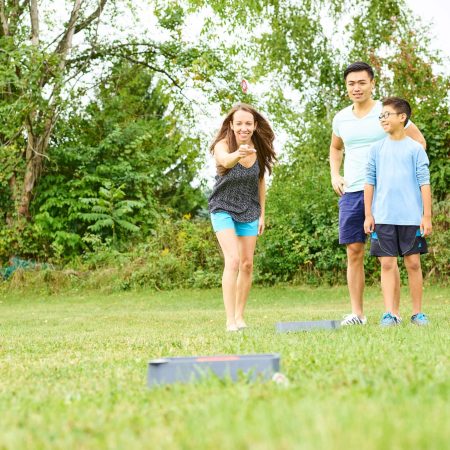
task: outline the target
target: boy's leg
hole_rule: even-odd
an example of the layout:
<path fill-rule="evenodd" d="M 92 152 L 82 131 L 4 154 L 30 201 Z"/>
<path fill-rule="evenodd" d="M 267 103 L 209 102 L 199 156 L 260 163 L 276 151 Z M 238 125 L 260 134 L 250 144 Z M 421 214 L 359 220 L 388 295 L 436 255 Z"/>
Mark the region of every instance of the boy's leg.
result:
<path fill-rule="evenodd" d="M 385 307 L 385 312 L 393 313 L 394 307 L 399 307 L 395 305 L 398 294 L 397 290 L 398 288 L 398 280 L 397 282 L 398 272 L 397 257 L 384 256 L 379 258 L 381 266 L 381 285 L 383 296 L 384 303 Z"/>
<path fill-rule="evenodd" d="M 400 252 L 398 241 L 398 227 L 390 224 L 377 224 L 371 239 L 371 255 L 378 257 L 381 264 L 381 282 L 386 312 L 391 313 L 395 318 L 396 324 L 400 323 L 399 306 L 400 308 L 400 276 L 397 261 L 397 257 Z"/>
<path fill-rule="evenodd" d="M 412 254 L 404 257 L 404 261 L 408 274 L 408 279 L 411 297 L 412 301 L 413 315 L 420 313 L 422 309 L 422 303 L 423 281 L 420 258 L 420 254 Z"/>
<path fill-rule="evenodd" d="M 420 234 L 419 226 L 399 226 L 399 240 L 405 264 L 408 274 L 408 279 L 412 301 L 413 317 L 419 314 L 420 317 L 415 321 L 412 322 L 421 325 L 428 323 L 427 318 L 422 314 L 422 302 L 423 280 L 422 272 L 421 268 L 420 255 L 428 252 L 427 242 Z"/>
<path fill-rule="evenodd" d="M 400 318 L 399 307 L 400 309 L 400 276 L 398 264 L 396 264 L 395 277 L 395 281 L 396 281 L 394 294 L 392 310 L 392 314 L 396 316 L 398 318 Z"/>

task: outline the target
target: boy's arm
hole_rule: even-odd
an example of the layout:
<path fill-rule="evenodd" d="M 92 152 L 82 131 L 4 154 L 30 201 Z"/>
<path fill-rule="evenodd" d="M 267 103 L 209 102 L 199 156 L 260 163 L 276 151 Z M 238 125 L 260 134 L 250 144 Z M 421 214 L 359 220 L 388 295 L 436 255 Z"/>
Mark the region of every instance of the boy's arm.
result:
<path fill-rule="evenodd" d="M 374 191 L 374 187 L 376 183 L 376 175 L 377 171 L 376 164 L 376 145 L 371 147 L 369 154 L 368 162 L 366 170 L 366 183 L 364 187 L 364 196 L 365 214 L 364 229 L 365 233 L 370 233 L 374 231 L 375 226 L 375 222 L 372 213 L 372 207 Z"/>
<path fill-rule="evenodd" d="M 420 230 L 423 237 L 431 234 L 432 230 L 431 213 L 431 206 L 432 202 L 431 197 L 431 188 L 429 184 L 425 184 L 420 187 L 423 204 L 423 214 L 420 226 Z"/>
<path fill-rule="evenodd" d="M 373 232 L 375 227 L 375 222 L 372 213 L 372 206 L 374 189 L 374 185 L 366 183 L 364 187 L 364 197 L 365 213 L 364 230 L 366 234 Z"/>

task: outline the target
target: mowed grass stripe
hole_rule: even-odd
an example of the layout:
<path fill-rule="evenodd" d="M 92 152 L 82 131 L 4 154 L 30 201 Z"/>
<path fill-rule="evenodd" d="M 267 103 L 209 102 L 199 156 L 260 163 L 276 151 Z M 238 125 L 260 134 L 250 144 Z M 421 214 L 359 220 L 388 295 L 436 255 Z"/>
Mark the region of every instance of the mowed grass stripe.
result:
<path fill-rule="evenodd" d="M 410 306 L 406 290 L 402 291 L 403 326 L 393 329 L 380 329 L 378 321 L 383 308 L 379 288 L 368 288 L 366 294 L 369 326 L 328 331 L 276 334 L 274 326 L 276 321 L 335 319 L 348 311 L 346 287 L 313 289 L 282 286 L 278 288 L 257 288 L 252 291 L 248 309 L 249 330 L 238 334 L 225 334 L 220 290 L 190 290 L 156 293 L 143 291 L 105 296 L 94 293 L 47 296 L 30 294 L 2 297 L 0 306 L 0 448 L 85 448 L 240 449 L 318 449 L 445 448 L 450 440 L 449 426 L 449 288 L 429 286 L 425 291 L 425 309 L 433 324 L 427 328 L 418 328 L 407 323 Z M 149 390 L 145 386 L 148 359 L 164 356 L 263 353 L 280 352 L 282 369 L 291 382 L 288 387 L 276 386 L 272 382 L 250 383 L 244 378 L 236 383 L 213 379 L 190 385 L 175 385 Z"/>

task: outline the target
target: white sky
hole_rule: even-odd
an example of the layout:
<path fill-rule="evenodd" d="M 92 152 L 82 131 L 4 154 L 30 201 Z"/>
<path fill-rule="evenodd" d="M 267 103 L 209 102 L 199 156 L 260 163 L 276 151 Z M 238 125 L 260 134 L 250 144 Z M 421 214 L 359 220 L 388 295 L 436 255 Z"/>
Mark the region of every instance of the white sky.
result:
<path fill-rule="evenodd" d="M 442 51 L 442 56 L 448 60 L 440 69 L 447 73 L 450 73 L 450 0 L 406 0 L 406 3 L 412 10 L 415 15 L 422 19 L 424 25 L 433 24 L 430 28 L 434 38 L 431 42 L 434 49 Z M 215 171 L 215 167 L 211 157 L 207 155 L 206 160 L 206 166 L 201 172 L 203 176 L 207 179 L 210 186 L 213 182 L 212 178 Z M 209 111 L 210 117 L 215 115 L 216 126 L 219 127 L 221 122 L 220 110 L 216 110 L 214 115 Z"/>
<path fill-rule="evenodd" d="M 412 9 L 416 16 L 420 17 L 425 25 L 433 24 L 430 28 L 434 38 L 431 42 L 433 48 L 442 51 L 442 56 L 448 60 L 438 69 L 450 74 L 450 0 L 406 0 L 406 4 Z M 212 137 L 215 129 L 219 127 L 222 119 L 220 111 L 218 106 L 208 105 L 207 111 L 201 112 L 204 106 L 200 106 L 199 111 L 199 123 L 203 124 L 210 132 Z M 150 9 L 148 0 L 138 0 L 135 2 L 143 7 L 142 16 L 138 14 L 138 19 L 141 19 L 141 23 L 136 25 L 137 31 L 140 27 L 151 28 L 151 19 L 154 19 Z M 215 173 L 214 162 L 209 154 L 205 159 L 206 164 L 202 173 L 208 180 L 210 184 L 213 181 L 211 176 Z M 126 14 L 129 8 L 125 7 L 125 11 L 120 17 L 119 23 L 123 25 L 132 21 L 130 14 Z M 189 29 L 189 33 L 194 35 L 199 31 L 200 23 L 198 28 L 194 24 L 190 24 Z M 121 33 L 118 29 L 113 27 L 112 35 L 117 38 Z M 258 91 L 257 86 L 249 87 L 255 94 Z M 283 137 L 278 132 L 279 138 L 277 148 L 281 143 Z M 102 27 L 111 28 L 111 24 L 102 24 Z M 57 15 L 61 15 L 65 16 L 61 9 Z M 187 92 L 189 98 L 191 93 Z M 125 26 L 125 30 L 130 31 Z"/>
<path fill-rule="evenodd" d="M 424 24 L 433 24 L 431 29 L 436 38 L 434 41 L 434 48 L 441 50 L 446 57 L 450 58 L 450 0 L 406 0 L 406 2 L 416 15 L 423 19 Z M 450 70 L 448 65 L 446 65 L 446 71 L 449 72 Z"/>

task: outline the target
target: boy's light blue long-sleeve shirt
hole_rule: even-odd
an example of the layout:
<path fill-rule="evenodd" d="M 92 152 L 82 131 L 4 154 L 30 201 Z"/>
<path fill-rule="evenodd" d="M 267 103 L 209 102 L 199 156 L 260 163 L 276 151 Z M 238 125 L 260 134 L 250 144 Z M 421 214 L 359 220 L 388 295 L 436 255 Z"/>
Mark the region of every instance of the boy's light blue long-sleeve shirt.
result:
<path fill-rule="evenodd" d="M 420 186 L 430 184 L 429 165 L 429 160 L 422 146 L 411 138 L 407 137 L 399 141 L 392 140 L 389 136 L 370 147 L 366 178 L 366 183 L 375 186 L 372 207 L 372 214 L 376 224 L 411 225 L 420 225 L 423 212 L 423 205 Z"/>

